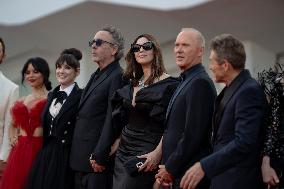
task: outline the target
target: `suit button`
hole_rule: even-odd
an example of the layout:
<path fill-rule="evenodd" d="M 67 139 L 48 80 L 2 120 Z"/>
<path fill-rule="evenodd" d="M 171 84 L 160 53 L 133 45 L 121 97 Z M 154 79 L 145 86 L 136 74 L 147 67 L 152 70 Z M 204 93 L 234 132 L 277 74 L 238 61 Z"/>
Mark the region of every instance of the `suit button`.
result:
<path fill-rule="evenodd" d="M 78 121 L 79 117 L 79 116 L 77 116 L 76 118 Z"/>
<path fill-rule="evenodd" d="M 65 136 L 67 133 L 67 131 L 64 131 Z"/>
<path fill-rule="evenodd" d="M 64 144 L 65 142 L 65 140 L 60 141 Z"/>
<path fill-rule="evenodd" d="M 68 125 L 72 124 L 70 123 L 72 122 L 67 122 Z"/>

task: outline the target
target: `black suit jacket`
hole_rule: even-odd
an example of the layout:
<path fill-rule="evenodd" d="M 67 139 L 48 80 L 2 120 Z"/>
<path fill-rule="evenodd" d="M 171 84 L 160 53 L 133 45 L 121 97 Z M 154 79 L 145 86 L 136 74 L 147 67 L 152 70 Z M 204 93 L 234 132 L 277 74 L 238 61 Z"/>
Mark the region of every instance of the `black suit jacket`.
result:
<path fill-rule="evenodd" d="M 112 124 L 111 115 L 111 104 L 110 99 L 114 92 L 122 86 L 122 69 L 120 66 L 118 61 L 114 61 L 109 65 L 100 72 L 102 72 L 98 78 L 93 83 L 92 79 L 97 74 L 93 74 L 82 95 L 81 100 L 79 106 L 77 120 L 75 128 L 73 142 L 71 150 L 70 164 L 73 169 L 77 171 L 86 172 L 94 172 L 90 164 L 89 159 L 90 155 L 95 151 L 96 147 L 99 148 L 97 144 L 101 135 L 101 133 L 104 127 L 110 127 L 107 125 Z"/>
<path fill-rule="evenodd" d="M 167 171 L 173 175 L 175 179 L 179 179 L 185 172 L 188 168 L 205 156 L 209 154 L 210 150 L 210 142 L 211 124 L 214 102 L 216 95 L 216 91 L 212 81 L 201 64 L 198 64 L 181 74 L 185 75 L 185 80 L 182 82 L 187 82 L 180 92 L 179 89 L 183 84 L 180 84 L 172 98 L 175 98 L 174 102 L 168 106 L 168 113 L 166 121 L 166 130 L 164 134 L 162 147 L 163 151 L 162 160 L 162 164 L 165 164 Z M 186 81 L 191 76 L 191 80 L 188 82 Z M 175 94 L 179 90 L 179 94 Z"/>
<path fill-rule="evenodd" d="M 54 98 L 54 96 L 59 89 L 59 85 L 51 92 L 48 95 L 47 103 L 44 109 L 42 114 L 43 128 L 44 146 L 48 142 L 50 134 L 51 124 L 53 125 L 52 128 L 52 137 L 57 138 L 58 141 L 61 142 L 62 146 L 71 146 L 72 141 L 75 122 L 76 121 L 77 109 L 80 99 L 82 93 L 82 89 L 79 88 L 77 84 L 75 84 L 75 85 L 69 96 L 67 98 L 65 102 L 61 108 L 58 114 L 54 119 L 53 121 L 49 120 L 48 121 L 49 108 Z"/>
<path fill-rule="evenodd" d="M 221 92 L 216 101 L 214 116 L 213 133 L 212 140 L 214 148 L 213 154 L 201 160 L 201 164 L 207 176 L 213 180 L 211 184 L 213 189 L 220 189 L 224 188 L 229 189 L 255 189 L 260 188 L 261 181 L 260 160 L 261 129 L 263 125 L 266 103 L 266 99 L 262 89 L 256 81 L 252 78 L 247 70 L 244 70 L 238 75 L 230 85 Z"/>

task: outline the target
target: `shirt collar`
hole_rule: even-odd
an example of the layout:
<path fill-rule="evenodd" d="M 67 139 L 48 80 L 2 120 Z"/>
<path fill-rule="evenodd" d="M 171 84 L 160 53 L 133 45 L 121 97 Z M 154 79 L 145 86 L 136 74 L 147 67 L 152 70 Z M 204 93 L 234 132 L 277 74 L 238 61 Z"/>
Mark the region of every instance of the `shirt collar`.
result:
<path fill-rule="evenodd" d="M 103 75 L 101 74 L 108 70 L 117 65 L 118 63 L 119 65 L 118 60 L 114 60 L 114 61 L 102 69 L 98 68 L 96 71 L 96 74 Z"/>
<path fill-rule="evenodd" d="M 66 88 L 64 89 L 60 88 L 62 87 L 60 85 L 59 91 L 63 91 L 66 92 L 67 96 L 69 96 L 75 85 L 75 83 L 72 84 Z"/>
<path fill-rule="evenodd" d="M 182 72 L 180 75 L 183 81 L 187 78 L 193 73 L 197 70 L 203 67 L 201 63 L 197 64 Z"/>

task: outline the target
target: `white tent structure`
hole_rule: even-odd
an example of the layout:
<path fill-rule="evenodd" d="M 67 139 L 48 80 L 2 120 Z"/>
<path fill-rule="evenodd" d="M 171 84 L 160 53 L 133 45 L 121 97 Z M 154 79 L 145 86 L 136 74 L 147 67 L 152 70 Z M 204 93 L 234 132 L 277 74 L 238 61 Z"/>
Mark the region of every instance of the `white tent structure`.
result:
<path fill-rule="evenodd" d="M 257 72 L 274 64 L 277 56 L 284 52 L 284 0 L 247 0 L 218 0 L 212 1 L 204 0 L 200 1 L 192 0 L 158 0 L 154 1 L 146 0 L 137 4 L 130 0 L 103 0 L 99 1 L 91 0 L 51 0 L 47 1 L 33 0 L 14 0 L 8 1 L 0 0 L 0 36 L 5 40 L 7 57 L 1 69 L 7 76 L 16 82 L 20 84 L 20 70 L 27 59 L 34 56 L 40 56 L 48 60 L 54 73 L 54 63 L 63 49 L 73 47 L 79 48 L 83 53 L 83 59 L 81 63 L 81 74 L 77 81 L 81 86 L 85 85 L 96 66 L 91 60 L 88 42 L 99 29 L 106 25 L 113 25 L 119 28 L 126 38 L 126 52 L 129 48 L 129 45 L 136 36 L 143 33 L 153 34 L 161 44 L 167 71 L 176 76 L 179 72 L 174 60 L 173 49 L 175 38 L 182 27 L 193 27 L 201 31 L 205 36 L 207 42 L 216 35 L 223 33 L 231 33 L 244 42 L 247 53 L 247 67 L 256 76 Z M 207 68 L 208 62 L 208 49 L 203 61 Z M 56 85 L 53 73 L 52 81 Z"/>

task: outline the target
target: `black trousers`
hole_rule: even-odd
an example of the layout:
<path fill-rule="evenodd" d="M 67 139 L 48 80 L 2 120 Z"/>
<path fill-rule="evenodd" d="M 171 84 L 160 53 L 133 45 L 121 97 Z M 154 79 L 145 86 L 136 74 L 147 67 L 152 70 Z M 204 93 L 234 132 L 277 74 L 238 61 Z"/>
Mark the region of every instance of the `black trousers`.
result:
<path fill-rule="evenodd" d="M 112 187 L 112 172 L 106 171 L 108 172 L 96 173 L 92 173 L 76 172 L 75 175 L 75 189 L 111 189 Z"/>

